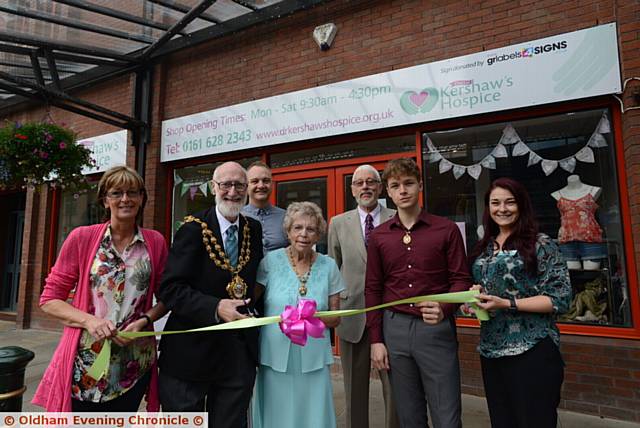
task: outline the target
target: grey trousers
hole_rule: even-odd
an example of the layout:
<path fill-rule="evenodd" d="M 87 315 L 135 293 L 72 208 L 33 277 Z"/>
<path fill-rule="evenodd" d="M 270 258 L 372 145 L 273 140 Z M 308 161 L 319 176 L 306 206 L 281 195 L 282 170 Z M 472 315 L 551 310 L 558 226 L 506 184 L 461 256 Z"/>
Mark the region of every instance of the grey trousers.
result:
<path fill-rule="evenodd" d="M 346 410 L 346 428 L 369 428 L 369 391 L 371 364 L 369 339 L 366 329 L 359 342 L 355 343 L 345 341 L 340 338 L 340 354 L 345 392 Z M 382 385 L 385 410 L 385 428 L 399 428 L 387 370 L 378 371 Z"/>
<path fill-rule="evenodd" d="M 399 421 L 402 428 L 427 428 L 427 405 L 429 410 L 434 428 L 461 428 L 461 400 L 459 362 L 457 351 L 458 347 L 455 323 L 451 317 L 435 325 L 427 325 L 421 318 L 385 310 L 383 320 L 383 332 L 390 363 L 390 378 Z"/>

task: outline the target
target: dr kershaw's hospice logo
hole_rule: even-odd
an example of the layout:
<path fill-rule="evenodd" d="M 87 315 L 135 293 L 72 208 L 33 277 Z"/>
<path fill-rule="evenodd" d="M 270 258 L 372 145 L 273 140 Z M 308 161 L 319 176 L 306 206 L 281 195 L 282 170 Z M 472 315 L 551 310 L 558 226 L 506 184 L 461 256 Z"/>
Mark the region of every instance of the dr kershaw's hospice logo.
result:
<path fill-rule="evenodd" d="M 439 98 L 439 94 L 436 88 L 429 87 L 423 89 L 418 92 L 412 91 L 407 91 L 403 93 L 400 100 L 400 104 L 402 108 L 406 113 L 411 114 L 426 113 L 431 111 L 436 105 Z"/>
<path fill-rule="evenodd" d="M 503 93 L 514 86 L 514 78 L 509 75 L 502 75 L 489 80 L 466 80 L 462 79 L 451 81 L 448 85 L 440 87 L 428 87 L 418 91 L 407 91 L 403 93 L 400 99 L 401 108 L 408 114 L 413 115 L 421 113 L 428 113 L 438 106 L 441 111 L 470 110 L 478 109 L 490 110 L 496 108 L 487 104 L 501 104 Z"/>

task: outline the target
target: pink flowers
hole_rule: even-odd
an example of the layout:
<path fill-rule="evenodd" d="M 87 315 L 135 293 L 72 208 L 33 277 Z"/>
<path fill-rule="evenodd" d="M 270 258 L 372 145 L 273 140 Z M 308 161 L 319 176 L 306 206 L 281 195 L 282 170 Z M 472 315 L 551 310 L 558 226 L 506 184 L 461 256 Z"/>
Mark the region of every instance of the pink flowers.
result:
<path fill-rule="evenodd" d="M 0 171 L 0 187 L 38 186 L 45 183 L 50 186 L 63 187 L 72 187 L 75 191 L 88 187 L 83 171 L 85 167 L 94 168 L 90 150 L 83 146 L 75 143 L 76 135 L 70 130 L 56 124 L 30 122 L 25 124 L 13 123 L 0 127 L 0 150 L 3 154 L 3 167 L 8 173 L 4 174 Z"/>
<path fill-rule="evenodd" d="M 38 156 L 43 159 L 47 159 L 49 157 L 49 153 L 46 152 L 36 148 L 33 149 L 33 154 Z"/>

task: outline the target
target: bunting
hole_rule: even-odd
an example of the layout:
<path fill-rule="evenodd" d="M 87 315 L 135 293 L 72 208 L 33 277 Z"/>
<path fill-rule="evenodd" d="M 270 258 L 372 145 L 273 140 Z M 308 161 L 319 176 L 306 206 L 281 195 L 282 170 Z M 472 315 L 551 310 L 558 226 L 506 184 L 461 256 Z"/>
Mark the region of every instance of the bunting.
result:
<path fill-rule="evenodd" d="M 438 170 L 441 175 L 451 170 L 456 181 L 466 173 L 475 180 L 479 178 L 483 168 L 490 169 L 496 169 L 496 158 L 505 158 L 509 156 L 507 147 L 511 147 L 511 155 L 515 157 L 528 155 L 528 167 L 539 164 L 544 174 L 548 176 L 559 167 L 569 173 L 573 173 L 578 162 L 589 163 L 595 163 L 595 156 L 593 148 L 602 148 L 608 146 L 604 135 L 611 132 L 610 122 L 604 112 L 598 124 L 584 147 L 574 154 L 565 158 L 557 160 L 543 158 L 528 147 L 526 143 L 522 141 L 517 132 L 511 124 L 506 125 L 498 142 L 491 152 L 477 163 L 472 165 L 463 165 L 452 162 L 442 156 L 428 136 L 426 140 L 428 160 L 431 164 L 439 161 Z"/>
<path fill-rule="evenodd" d="M 190 200 L 194 200 L 198 192 L 199 192 L 206 197 L 213 193 L 212 184 L 210 180 L 200 181 L 196 181 L 184 180 L 176 175 L 175 186 L 180 189 L 180 196 L 184 197 L 188 192 Z"/>

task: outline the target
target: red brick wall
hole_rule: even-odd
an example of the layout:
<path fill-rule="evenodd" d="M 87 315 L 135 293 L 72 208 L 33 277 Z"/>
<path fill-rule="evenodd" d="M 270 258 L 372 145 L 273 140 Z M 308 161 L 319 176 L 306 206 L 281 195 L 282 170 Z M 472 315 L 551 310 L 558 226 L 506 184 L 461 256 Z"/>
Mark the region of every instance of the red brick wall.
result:
<path fill-rule="evenodd" d="M 640 349 L 638 340 L 631 345 L 628 341 L 601 341 L 590 347 L 582 347 L 577 344 L 568 343 L 563 349 L 569 362 L 567 382 L 565 386 L 565 404 L 567 408 L 594 413 L 588 408 L 592 403 L 596 404 L 600 415 L 640 422 Z M 636 268 L 640 263 L 640 110 L 628 110 L 623 114 L 622 125 L 622 132 L 631 218 L 631 228 Z M 640 59 L 637 54 L 640 43 L 640 5 L 636 2 L 625 1 L 614 11 L 618 27 L 620 46 L 621 71 L 623 79 L 640 76 Z M 640 89 L 640 81 L 631 81 L 624 94 L 623 100 L 626 107 L 638 105 L 638 99 L 633 97 Z M 638 289 L 630 291 L 638 294 Z"/>
<path fill-rule="evenodd" d="M 154 78 L 152 86 L 152 107 L 151 111 L 152 119 L 151 136 L 152 144 L 147 147 L 145 173 L 145 184 L 148 190 L 148 200 L 144 211 L 143 224 L 146 227 L 151 227 L 159 231 L 164 234 L 166 231 L 166 208 L 171 201 L 167 201 L 167 194 L 168 178 L 165 166 L 159 162 L 160 156 L 161 123 L 162 119 L 162 111 L 164 107 L 164 90 L 166 82 L 165 75 L 165 65 L 160 65 L 154 68 Z"/>
<path fill-rule="evenodd" d="M 640 76 L 640 60 L 637 54 L 640 43 L 640 5 L 634 1 L 595 0 L 541 1 L 528 0 L 388 1 L 359 0 L 350 2 L 336 1 L 176 54 L 154 70 L 152 144 L 148 149 L 145 178 L 151 193 L 144 217 L 144 225 L 164 231 L 166 222 L 166 166 L 159 164 L 160 121 L 255 99 L 482 51 L 611 22 L 618 22 L 622 77 Z M 564 336 L 562 348 L 567 364 L 562 406 L 568 409 L 640 422 L 640 341 Z M 631 110 L 623 115 L 622 130 L 634 243 L 636 264 L 640 264 L 640 112 Z M 41 285 L 44 273 L 37 259 L 46 251 L 37 240 L 48 233 L 46 222 L 50 198 L 42 196 L 27 201 L 39 226 L 32 225 L 25 236 L 30 241 L 23 253 L 28 272 L 24 281 Z M 477 329 L 460 329 L 460 353 L 464 392 L 483 394 L 477 352 Z M 131 78 L 121 78 L 75 95 L 127 114 L 131 111 Z M 66 121 L 84 137 L 115 131 L 113 127 L 53 109 L 55 121 Z M 333 21 L 339 28 L 331 50 L 321 53 L 311 36 L 314 26 Z M 30 326 L 50 327 L 50 320 L 34 310 Z M 632 105 L 636 102 L 630 95 L 639 85 L 634 81 L 625 96 L 625 104 Z M 25 307 L 37 300 L 37 292 L 25 292 Z M 30 111 L 31 118 L 41 119 L 43 110 Z"/>
<path fill-rule="evenodd" d="M 167 75 L 165 119 L 315 86 L 445 59 L 615 21 L 614 2 L 597 0 L 580 2 L 534 1 L 364 1 L 334 2 L 219 40 L 174 56 L 168 65 Z M 311 36 L 314 27 L 328 22 L 334 22 L 339 29 L 331 50 L 321 53 Z"/>
<path fill-rule="evenodd" d="M 626 164 L 627 184 L 629 192 L 629 202 L 631 214 L 631 226 L 634 245 L 636 266 L 640 266 L 640 134 L 640 110 L 628 110 L 623 114 L 622 129 L 624 144 L 624 157 Z M 640 58 L 637 51 L 640 46 L 640 8 L 636 2 L 623 2 L 624 6 L 618 7 L 617 16 L 620 46 L 621 70 L 623 79 L 640 76 Z M 633 96 L 640 93 L 640 81 L 630 81 L 624 97 L 624 103 L 626 107 L 637 106 L 640 100 Z"/>
<path fill-rule="evenodd" d="M 593 413 L 603 416 L 640 422 L 640 342 L 634 341 L 569 336 L 562 338 L 561 350 L 567 366 L 565 372 L 565 381 L 563 386 L 562 407 L 578 412 Z"/>

